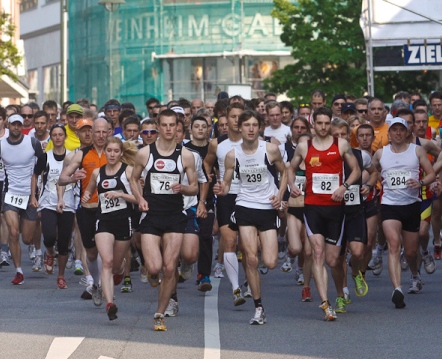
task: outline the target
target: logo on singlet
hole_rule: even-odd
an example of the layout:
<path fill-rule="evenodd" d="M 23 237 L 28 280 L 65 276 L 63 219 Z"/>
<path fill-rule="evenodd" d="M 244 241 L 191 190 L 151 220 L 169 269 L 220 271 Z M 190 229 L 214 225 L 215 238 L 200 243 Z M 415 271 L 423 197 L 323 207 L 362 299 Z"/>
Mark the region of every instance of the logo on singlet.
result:
<path fill-rule="evenodd" d="M 117 185 L 117 180 L 115 179 L 110 179 L 108 180 L 104 180 L 102 183 L 102 187 L 105 189 L 115 188 Z"/>
<path fill-rule="evenodd" d="M 169 172 L 174 171 L 176 168 L 176 162 L 172 160 L 168 159 L 157 159 L 154 164 L 154 168 L 158 171 Z"/>
<path fill-rule="evenodd" d="M 336 152 L 328 152 L 327 155 L 336 155 Z"/>
<path fill-rule="evenodd" d="M 313 157 L 312 155 L 310 162 L 309 161 L 310 166 L 314 167 L 318 167 L 322 165 L 322 163 L 320 161 L 319 156 Z"/>
<path fill-rule="evenodd" d="M 50 174 L 53 175 L 58 175 L 59 173 L 59 169 L 50 169 Z"/>

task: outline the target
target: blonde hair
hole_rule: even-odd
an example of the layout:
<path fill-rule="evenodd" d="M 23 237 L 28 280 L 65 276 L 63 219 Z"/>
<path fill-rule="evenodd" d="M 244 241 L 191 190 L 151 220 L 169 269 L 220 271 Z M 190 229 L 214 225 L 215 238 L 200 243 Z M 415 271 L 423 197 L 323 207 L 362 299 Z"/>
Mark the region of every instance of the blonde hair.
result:
<path fill-rule="evenodd" d="M 137 147 L 135 143 L 131 141 L 122 142 L 121 139 L 114 137 L 109 137 L 104 147 L 104 149 L 106 149 L 108 145 L 113 143 L 116 144 L 120 147 L 122 154 L 120 161 L 130 166 L 134 166 L 135 162 L 135 158 L 137 151 Z"/>

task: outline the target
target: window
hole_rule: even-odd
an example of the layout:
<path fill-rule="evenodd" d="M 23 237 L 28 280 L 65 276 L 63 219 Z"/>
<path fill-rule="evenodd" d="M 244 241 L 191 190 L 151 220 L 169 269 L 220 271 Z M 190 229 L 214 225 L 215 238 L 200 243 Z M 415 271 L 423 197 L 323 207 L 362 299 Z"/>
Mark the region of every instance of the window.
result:
<path fill-rule="evenodd" d="M 60 64 L 48 66 L 43 68 L 43 78 L 44 84 L 43 88 L 44 94 L 44 100 L 53 100 L 59 103 L 60 99 Z"/>

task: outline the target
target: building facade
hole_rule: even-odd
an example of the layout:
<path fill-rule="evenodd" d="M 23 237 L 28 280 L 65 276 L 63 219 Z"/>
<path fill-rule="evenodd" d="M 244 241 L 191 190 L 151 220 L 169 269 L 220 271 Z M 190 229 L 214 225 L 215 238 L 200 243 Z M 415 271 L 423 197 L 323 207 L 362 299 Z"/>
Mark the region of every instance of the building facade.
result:
<path fill-rule="evenodd" d="M 207 100 L 214 99 L 219 91 L 227 90 L 229 85 L 242 84 L 250 85 L 253 97 L 263 94 L 263 80 L 271 75 L 273 71 L 292 61 L 289 50 L 280 41 L 281 28 L 277 20 L 273 19 L 270 14 L 273 8 L 273 0 L 155 0 L 151 1 L 137 0 L 128 0 L 115 11 L 107 11 L 95 1 L 71 1 L 69 8 L 69 92 L 71 98 L 87 97 L 100 106 L 109 98 L 133 102 L 140 110 L 148 97 L 157 97 L 163 102 L 181 97 Z"/>

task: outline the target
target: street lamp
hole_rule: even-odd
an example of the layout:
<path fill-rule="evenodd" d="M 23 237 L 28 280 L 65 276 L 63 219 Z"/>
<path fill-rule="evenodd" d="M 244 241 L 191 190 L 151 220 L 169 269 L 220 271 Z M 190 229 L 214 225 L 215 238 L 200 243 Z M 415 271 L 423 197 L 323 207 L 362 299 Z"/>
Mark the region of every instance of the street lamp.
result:
<path fill-rule="evenodd" d="M 125 4 L 125 0 L 100 0 L 97 4 L 104 5 L 107 10 L 111 12 L 117 11 L 120 4 Z"/>
<path fill-rule="evenodd" d="M 120 4 L 125 4 L 125 0 L 101 0 L 97 3 L 103 6 L 109 11 L 108 34 L 109 58 L 109 99 L 113 98 L 114 94 L 113 77 L 113 70 L 112 47 L 112 15 L 114 11 L 118 10 Z"/>

